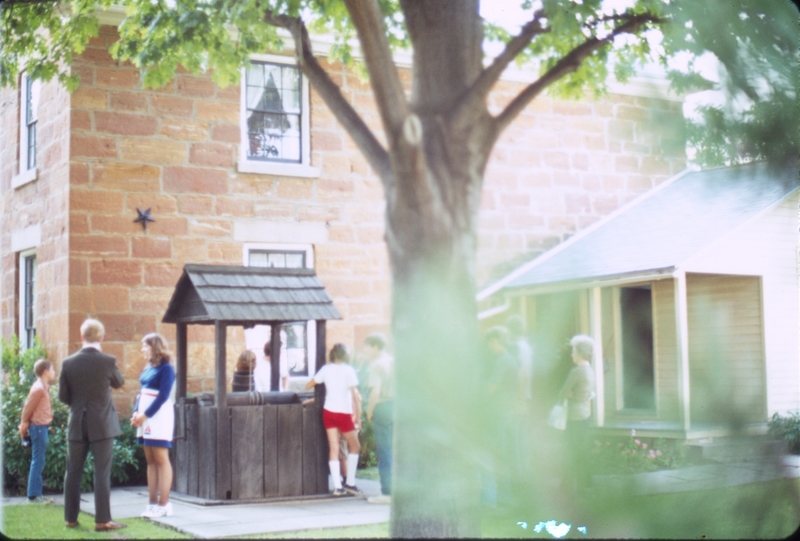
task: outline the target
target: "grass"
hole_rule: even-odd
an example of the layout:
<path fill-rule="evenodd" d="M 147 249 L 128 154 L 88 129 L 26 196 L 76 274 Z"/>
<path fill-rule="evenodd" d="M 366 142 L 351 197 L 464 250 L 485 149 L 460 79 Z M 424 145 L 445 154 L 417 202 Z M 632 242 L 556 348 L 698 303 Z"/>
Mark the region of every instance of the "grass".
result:
<path fill-rule="evenodd" d="M 533 531 L 537 523 L 551 520 L 573 525 L 566 538 L 735 539 L 786 538 L 800 527 L 800 480 L 794 479 L 764 483 L 695 491 L 630 497 L 607 492 L 588 497 L 582 501 L 569 500 L 556 495 L 541 498 L 538 505 L 495 513 L 483 519 L 483 533 L 485 537 L 533 537 L 554 538 L 544 530 L 538 533 Z M 579 526 L 586 527 L 586 535 L 577 531 Z M 525 529 L 519 522 L 527 524 Z"/>
<path fill-rule="evenodd" d="M 797 530 L 800 523 L 800 479 L 793 479 L 699 491 L 628 497 L 606 491 L 582 500 L 571 500 L 556 492 L 542 493 L 537 502 L 529 498 L 526 505 L 520 505 L 515 509 L 485 512 L 482 518 L 483 538 L 522 538 L 539 537 L 553 539 L 546 531 L 533 532 L 537 523 L 551 520 L 573 525 L 565 538 L 746 539 L 785 538 Z M 63 520 L 63 507 L 52 505 L 19 505 L 5 507 L 2 534 L 11 538 L 48 539 L 156 539 L 191 537 L 138 518 L 125 519 L 128 528 L 114 532 L 95 533 L 93 516 L 80 514 L 80 528 L 66 529 Z M 248 539 L 298 538 L 389 538 L 389 523 L 381 524 L 241 536 Z M 586 535 L 577 531 L 579 526 L 586 526 Z"/>
<path fill-rule="evenodd" d="M 94 532 L 94 517 L 84 513 L 79 514 L 79 526 L 71 529 L 65 527 L 63 506 L 53 505 L 23 505 L 4 506 L 3 515 L 2 534 L 11 539 L 171 539 L 187 539 L 193 537 L 167 528 L 162 527 L 140 518 L 121 519 L 128 527 L 124 529 L 111 532 Z"/>
<path fill-rule="evenodd" d="M 341 539 L 366 538 L 380 539 L 389 537 L 389 522 L 384 523 L 347 527 L 306 530 L 242 536 L 236 538 L 249 539 L 265 539 L 284 538 L 307 539 L 328 539 L 337 538 Z"/>

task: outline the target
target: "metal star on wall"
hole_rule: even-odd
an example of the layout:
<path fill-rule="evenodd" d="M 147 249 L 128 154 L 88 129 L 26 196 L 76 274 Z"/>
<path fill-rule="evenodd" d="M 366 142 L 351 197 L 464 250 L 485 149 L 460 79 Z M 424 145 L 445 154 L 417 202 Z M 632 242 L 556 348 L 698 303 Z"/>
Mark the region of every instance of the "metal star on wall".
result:
<path fill-rule="evenodd" d="M 144 231 L 146 231 L 148 222 L 155 222 L 155 220 L 150 217 L 151 207 L 143 211 L 137 208 L 138 217 L 132 221 L 135 223 L 141 223 Z"/>

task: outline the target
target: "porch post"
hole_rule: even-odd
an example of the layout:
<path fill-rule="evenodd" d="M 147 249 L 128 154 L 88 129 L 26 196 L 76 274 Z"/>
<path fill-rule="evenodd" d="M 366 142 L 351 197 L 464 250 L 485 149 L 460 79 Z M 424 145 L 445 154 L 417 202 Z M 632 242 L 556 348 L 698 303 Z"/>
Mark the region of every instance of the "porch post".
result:
<path fill-rule="evenodd" d="M 215 382 L 216 430 L 216 465 L 215 490 L 211 493 L 215 493 L 217 499 L 230 499 L 232 494 L 231 483 L 231 427 L 227 404 L 226 377 L 226 355 L 227 325 L 218 319 L 215 323 L 215 371 L 216 375 Z"/>
<path fill-rule="evenodd" d="M 598 287 L 594 287 L 589 290 L 589 314 L 590 334 L 595 344 L 594 352 L 592 362 L 596 380 L 596 394 L 594 414 L 595 423 L 597 427 L 604 426 L 604 361 L 602 331 L 602 302 L 601 289 Z"/>
<path fill-rule="evenodd" d="M 688 432 L 690 425 L 690 382 L 688 340 L 688 319 L 686 275 L 685 271 L 675 271 L 674 276 L 674 297 L 676 324 L 676 342 L 678 378 L 679 422 L 684 432 Z"/>

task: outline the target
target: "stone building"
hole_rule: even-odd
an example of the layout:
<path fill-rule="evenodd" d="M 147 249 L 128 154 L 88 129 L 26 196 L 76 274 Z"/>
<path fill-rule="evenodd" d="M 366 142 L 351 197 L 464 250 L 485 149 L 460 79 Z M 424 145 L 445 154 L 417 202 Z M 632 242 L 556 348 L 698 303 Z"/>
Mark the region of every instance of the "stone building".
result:
<path fill-rule="evenodd" d="M 359 345 L 368 333 L 389 328 L 390 273 L 384 240 L 384 199 L 378 179 L 320 98 L 300 75 L 290 56 L 255 55 L 240 85 L 220 88 L 207 76 L 182 72 L 161 89 L 145 89 L 135 66 L 113 60 L 107 49 L 117 37 L 113 15 L 106 15 L 100 33 L 74 62 L 73 71 L 81 77 L 80 86 L 71 94 L 55 82 L 29 84 L 23 73 L 18 88 L 0 90 L 0 177 L 2 228 L 0 243 L 0 325 L 3 337 L 19 334 L 25 342 L 37 334 L 53 359 L 61 359 L 79 348 L 79 325 L 88 316 L 100 318 L 107 328 L 104 350 L 116 356 L 128 382 L 116 396 L 120 410 L 127 411 L 138 388 L 141 336 L 155 330 L 174 340 L 174 327 L 160 322 L 185 263 L 313 266 L 344 318 L 328 324 L 328 341 Z M 650 83 L 615 86 L 604 99 L 569 102 L 540 97 L 510 126 L 496 146 L 487 171 L 480 215 L 478 277 L 481 288 L 686 168 L 684 146 L 674 120 L 682 118 L 682 100 L 666 95 L 664 80 Z M 189 393 L 213 389 L 213 329 L 194 328 L 190 330 Z M 322 63 L 368 125 L 380 134 L 380 123 L 369 85 L 341 65 Z M 513 72 L 498 84 L 490 97 L 492 110 L 499 110 L 532 76 Z M 229 331 L 229 372 L 245 340 L 242 331 Z M 400 60 L 401 77 L 408 83 L 410 71 Z M 298 370 L 289 378 L 297 383 L 308 377 Z M 133 221 L 149 209 L 150 222 Z"/>

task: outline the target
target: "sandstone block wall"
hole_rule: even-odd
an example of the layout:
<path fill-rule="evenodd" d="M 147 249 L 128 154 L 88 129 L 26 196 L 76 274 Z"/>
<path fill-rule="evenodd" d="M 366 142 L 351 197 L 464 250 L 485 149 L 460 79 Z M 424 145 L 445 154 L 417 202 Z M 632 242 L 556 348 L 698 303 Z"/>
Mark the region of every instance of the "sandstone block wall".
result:
<path fill-rule="evenodd" d="M 14 155 L 14 137 L 7 134 L 18 111 L 4 90 L 2 156 L 3 206 L 4 231 L 23 220 L 44 224 L 40 261 L 58 260 L 60 271 L 41 275 L 41 330 L 59 358 L 79 347 L 79 323 L 89 315 L 100 318 L 108 328 L 105 350 L 117 356 L 128 381 L 118 397 L 120 409 L 126 409 L 139 386 L 141 336 L 155 330 L 174 340 L 174 326 L 160 323 L 184 263 L 242 264 L 244 245 L 240 230 L 265 224 L 283 224 L 298 235 L 309 224 L 321 232 L 313 244 L 315 268 L 344 318 L 328 324 L 328 345 L 341 341 L 358 347 L 369 332 L 389 329 L 390 275 L 384 241 L 384 202 L 381 186 L 365 160 L 315 92 L 311 92 L 311 165 L 321 170 L 319 178 L 237 173 L 240 87 L 218 88 L 208 76 L 181 72 L 162 89 L 143 89 L 139 72 L 131 65 L 114 61 L 106 50 L 116 37 L 115 29 L 104 27 L 73 66 L 83 82 L 71 96 L 56 89 L 59 125 L 42 124 L 42 138 L 61 142 L 58 153 L 40 147 L 48 171 L 26 190 L 9 190 L 8 156 Z M 684 168 L 683 144 L 667 119 L 681 115 L 679 103 L 614 94 L 604 100 L 573 103 L 541 97 L 512 125 L 496 146 L 486 176 L 480 216 L 478 278 L 482 287 Z M 213 391 L 213 327 L 190 327 L 190 392 Z M 340 65 L 324 64 L 342 91 L 381 138 L 380 121 L 369 86 Z M 2 321 L 4 337 L 14 332 L 16 294 L 13 285 L 16 273 L 7 234 L 2 235 Z M 495 111 L 522 87 L 519 83 L 502 82 L 490 98 Z M 241 329 L 229 329 L 228 371 L 244 343 Z M 155 221 L 144 230 L 133 218 L 149 207 Z M 57 197 L 52 191 L 50 178 L 59 178 Z M 284 243 L 303 242 L 289 233 Z M 410 73 L 400 73 L 407 85 Z"/>

